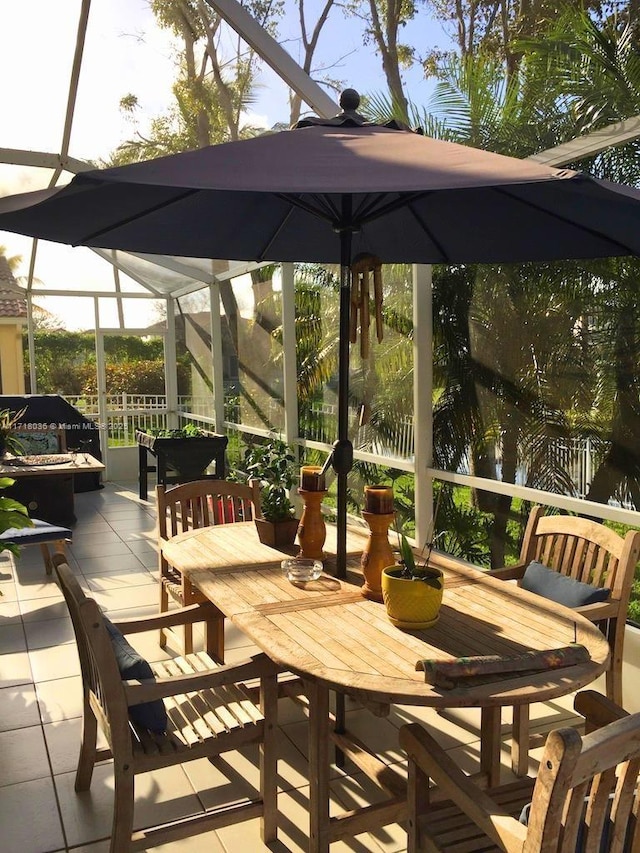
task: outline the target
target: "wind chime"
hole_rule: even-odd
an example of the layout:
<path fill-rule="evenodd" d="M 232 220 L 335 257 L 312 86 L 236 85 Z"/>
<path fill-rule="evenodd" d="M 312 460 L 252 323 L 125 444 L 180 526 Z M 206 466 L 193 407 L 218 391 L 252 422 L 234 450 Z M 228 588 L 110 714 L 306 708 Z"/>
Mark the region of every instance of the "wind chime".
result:
<path fill-rule="evenodd" d="M 361 254 L 356 256 L 351 265 L 350 334 L 350 343 L 356 343 L 358 331 L 358 318 L 360 331 L 360 354 L 363 359 L 368 359 L 369 353 L 370 303 L 370 273 L 373 273 L 373 290 L 376 332 L 378 343 L 383 340 L 383 329 L 382 306 L 383 300 L 381 268 L 383 263 L 376 256 L 369 254 Z"/>

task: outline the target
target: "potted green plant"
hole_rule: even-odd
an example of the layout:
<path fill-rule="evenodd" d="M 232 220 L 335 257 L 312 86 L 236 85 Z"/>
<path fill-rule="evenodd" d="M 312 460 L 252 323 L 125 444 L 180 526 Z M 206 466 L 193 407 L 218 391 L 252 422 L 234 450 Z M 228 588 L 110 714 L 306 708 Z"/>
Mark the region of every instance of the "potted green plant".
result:
<path fill-rule="evenodd" d="M 13 499 L 0 494 L 0 534 L 10 529 L 20 529 L 34 526 L 33 522 L 29 517 L 27 509 L 24 505 Z M 9 540 L 0 540 L 0 552 L 7 550 L 16 556 L 18 556 L 20 552 L 19 546 Z M 0 479 L 0 490 L 6 489 L 15 483 L 14 479 L 4 477 Z"/>
<path fill-rule="evenodd" d="M 4 456 L 7 450 L 17 455 L 21 454 L 23 450 L 22 443 L 15 437 L 14 432 L 15 426 L 20 422 L 26 411 L 26 407 L 17 412 L 12 412 L 8 409 L 4 409 L 0 410 L 0 457 Z"/>
<path fill-rule="evenodd" d="M 383 568 L 381 582 L 383 598 L 389 619 L 395 626 L 406 629 L 421 629 L 430 627 L 437 622 L 442 601 L 444 584 L 442 571 L 429 565 L 430 558 L 434 542 L 429 542 L 424 562 L 420 565 L 416 563 L 416 556 L 404 533 L 400 542 L 400 564 Z"/>
<path fill-rule="evenodd" d="M 289 497 L 288 492 L 293 486 L 296 474 L 294 454 L 285 441 L 273 435 L 266 442 L 253 444 L 245 453 L 244 468 L 250 480 L 259 480 L 261 487 L 262 518 L 256 518 L 255 522 L 260 541 L 266 544 L 287 547 L 293 544 L 297 532 L 299 520 L 294 517 L 295 508 Z"/>

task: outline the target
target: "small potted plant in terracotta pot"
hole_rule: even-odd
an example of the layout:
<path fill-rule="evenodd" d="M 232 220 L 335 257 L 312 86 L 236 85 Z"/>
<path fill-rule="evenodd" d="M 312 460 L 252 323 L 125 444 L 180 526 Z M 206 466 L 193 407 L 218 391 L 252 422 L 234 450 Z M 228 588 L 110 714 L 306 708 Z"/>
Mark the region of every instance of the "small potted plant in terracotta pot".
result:
<path fill-rule="evenodd" d="M 442 571 L 428 564 L 433 544 L 429 543 L 426 561 L 421 565 L 417 565 L 415 556 L 406 536 L 402 535 L 400 548 L 401 554 L 401 564 L 385 567 L 382 572 L 381 582 L 383 599 L 390 621 L 397 627 L 405 629 L 422 629 L 430 627 L 437 622 L 442 601 L 444 584 Z"/>
<path fill-rule="evenodd" d="M 294 517 L 295 508 L 288 495 L 288 490 L 292 488 L 296 473 L 294 456 L 287 443 L 275 436 L 264 443 L 254 445 L 247 450 L 245 456 L 245 469 L 250 479 L 259 481 L 261 485 L 261 500 L 262 518 L 254 519 L 261 543 L 288 548 L 294 543 L 298 528 L 299 520 Z"/>

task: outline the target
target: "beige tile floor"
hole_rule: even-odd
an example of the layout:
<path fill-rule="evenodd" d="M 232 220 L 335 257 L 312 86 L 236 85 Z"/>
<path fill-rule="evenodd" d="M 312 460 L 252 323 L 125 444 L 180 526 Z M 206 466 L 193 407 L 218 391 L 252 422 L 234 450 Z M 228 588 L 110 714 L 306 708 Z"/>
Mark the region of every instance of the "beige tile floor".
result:
<path fill-rule="evenodd" d="M 74 793 L 74 768 L 79 744 L 81 704 L 79 667 L 70 620 L 56 583 L 45 575 L 39 548 L 26 548 L 18 560 L 0 553 L 0 849 L 5 853 L 44 853 L 69 850 L 96 853 L 108 851 L 114 778 L 108 761 L 96 768 L 90 793 Z M 157 612 L 155 510 L 152 503 L 138 501 L 135 485 L 108 484 L 103 490 L 76 495 L 77 522 L 68 561 L 84 586 L 114 619 Z M 136 823 L 141 826 L 156 821 L 176 818 L 242 795 L 257 778 L 256 749 L 227 755 L 214 766 L 206 760 L 147 774 L 137 780 Z M 405 771 L 397 730 L 403 723 L 419 720 L 449 749 L 463 768 L 473 772 L 479 760 L 478 711 L 439 716 L 427 709 L 396 707 L 387 719 L 377 719 L 359 707 L 348 705 L 348 727 L 378 752 L 382 760 Z M 306 754 L 306 722 L 290 700 L 280 700 L 279 800 L 280 816 L 279 840 L 271 849 L 283 853 L 307 850 L 308 786 Z M 197 851 L 242 853 L 266 850 L 259 837 L 259 824 L 256 820 L 155 849 L 169 853 L 189 853 Z M 332 810 L 351 808 L 381 798 L 381 791 L 352 766 L 332 769 Z M 331 846 L 334 852 L 348 851 L 399 853 L 407 848 L 404 828 L 394 825 Z M 571 698 L 533 708 L 535 722 L 570 719 Z M 231 626 L 226 637 L 230 660 L 243 658 L 254 650 L 247 638 Z M 157 645 L 156 634 L 136 636 L 135 644 L 150 661 L 166 656 Z M 508 762 L 508 725 L 506 721 L 503 760 Z"/>

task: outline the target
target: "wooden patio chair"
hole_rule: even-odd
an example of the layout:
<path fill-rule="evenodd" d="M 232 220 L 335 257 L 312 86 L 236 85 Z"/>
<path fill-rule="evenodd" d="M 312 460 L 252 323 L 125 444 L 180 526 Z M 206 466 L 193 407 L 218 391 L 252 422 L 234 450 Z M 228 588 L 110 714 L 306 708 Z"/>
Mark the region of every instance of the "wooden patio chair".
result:
<path fill-rule="evenodd" d="M 587 734 L 584 738 L 573 728 L 558 729 L 549 735 L 536 779 L 526 778 L 492 789 L 482 789 L 462 771 L 431 735 L 418 724 L 402 726 L 399 739 L 409 757 L 408 802 L 408 853 L 420 850 L 459 853 L 503 851 L 510 853 L 573 853 L 579 851 L 623 853 L 640 850 L 640 832 L 638 828 L 639 793 L 636 789 L 640 767 L 640 714 L 629 715 L 595 692 L 587 691 L 576 696 L 576 709 L 587 716 Z M 595 726 L 605 721 L 609 723 L 596 731 Z M 429 789 L 429 779 L 438 787 Z"/>
<path fill-rule="evenodd" d="M 251 520 L 262 517 L 259 482 L 253 481 L 250 485 L 238 484 L 224 480 L 209 479 L 187 483 L 169 488 L 160 485 L 156 486 L 159 540 L 166 540 L 180 533 L 213 525 Z M 160 613 L 167 612 L 170 597 L 182 607 L 207 600 L 181 574 L 170 566 L 159 553 Z M 219 663 L 224 662 L 224 617 L 218 610 L 205 625 L 207 652 Z M 186 625 L 184 631 L 184 654 L 190 654 L 193 650 L 193 633 L 191 625 Z M 160 646 L 164 648 L 167 641 L 166 632 L 161 629 Z"/>
<path fill-rule="evenodd" d="M 519 563 L 514 566 L 491 571 L 491 575 L 506 580 L 516 579 L 519 585 L 574 607 L 576 611 L 599 625 L 609 642 L 611 650 L 610 666 L 606 673 L 606 691 L 608 698 L 618 705 L 622 705 L 622 666 L 625 625 L 631 587 L 640 554 L 640 531 L 629 531 L 624 538 L 598 522 L 566 515 L 543 515 L 544 507 L 537 506 L 532 508 L 524 535 Z M 512 764 L 517 776 L 527 773 L 529 744 L 529 708 L 525 705 L 513 709 Z M 575 601 L 600 596 L 600 601 L 575 606 Z M 603 592 L 590 595 L 589 587 Z M 528 571 L 531 562 L 538 564 Z"/>
<path fill-rule="evenodd" d="M 89 790 L 95 763 L 113 758 L 115 791 L 110 853 L 142 850 L 260 816 L 263 841 L 274 841 L 277 835 L 275 730 L 277 715 L 276 669 L 264 654 L 231 666 L 217 667 L 204 652 L 154 664 L 155 675 L 118 632 L 137 632 L 203 619 L 207 605 L 197 605 L 161 616 L 111 624 L 104 618 L 95 600 L 86 596 L 62 556 L 54 556 L 55 569 L 71 615 L 79 653 L 83 685 L 83 733 L 74 789 L 79 792 Z M 168 823 L 133 831 L 136 774 L 203 758 L 211 758 L 256 742 L 260 744 L 260 793 L 246 802 L 235 800 L 231 804 Z M 243 681 L 260 678 L 260 698 L 258 706 Z M 106 737 L 109 749 L 95 748 L 98 725 Z"/>

